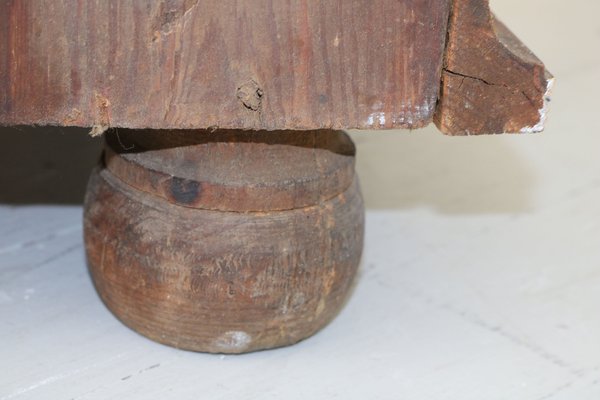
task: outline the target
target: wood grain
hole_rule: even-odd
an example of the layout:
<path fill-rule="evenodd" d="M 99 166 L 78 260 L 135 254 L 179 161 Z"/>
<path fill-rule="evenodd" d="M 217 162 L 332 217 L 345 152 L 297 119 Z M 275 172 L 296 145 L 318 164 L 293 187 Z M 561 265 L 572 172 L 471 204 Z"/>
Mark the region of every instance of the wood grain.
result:
<path fill-rule="evenodd" d="M 495 19 L 490 10 L 488 0 L 454 0 L 452 7 L 446 52 L 442 74 L 442 86 L 435 121 L 440 130 L 450 135 L 464 135 L 494 133 L 531 133 L 543 130 L 551 91 L 554 79 L 546 70 L 542 62 L 517 39 L 502 23 Z"/>
<path fill-rule="evenodd" d="M 146 132 L 135 131 L 107 143 L 113 153 L 92 175 L 85 201 L 84 224 L 85 243 L 92 277 L 102 299 L 118 318 L 135 330 L 157 341 L 181 348 L 205 352 L 238 353 L 292 344 L 311 335 L 328 323 L 341 308 L 349 292 L 362 252 L 364 224 L 364 207 L 353 168 L 354 147 L 348 137 L 342 132 L 284 133 L 228 133 L 197 135 L 193 132 L 157 135 L 144 138 Z M 136 145 L 154 143 L 153 150 L 136 153 L 120 147 L 125 139 L 129 145 L 135 140 Z M 266 167 L 280 172 L 267 174 L 257 187 L 257 178 Z M 263 161 L 262 166 L 240 165 L 237 161 L 253 164 L 254 158 Z M 286 159 L 295 161 L 276 166 L 270 163 Z M 322 138 L 306 147 L 305 138 Z M 220 198 L 222 209 L 205 209 L 207 205 L 214 207 Z M 232 186 L 238 195 L 226 198 Z M 261 211 L 250 211 L 257 203 L 262 205 Z M 114 163 L 118 157 L 128 157 L 123 163 Z M 123 173 L 126 168 L 135 168 L 134 174 Z"/>
<path fill-rule="evenodd" d="M 450 0 L 359 0 L 305 1 L 169 0 L 154 2 L 139 0 L 110 1 L 0 0 L 0 125 L 26 124 L 96 126 L 98 133 L 107 127 L 162 128 L 310 129 L 333 128 L 417 128 L 431 122 L 438 96 L 439 82 Z"/>
<path fill-rule="evenodd" d="M 105 165 L 113 175 L 139 190 L 162 198 L 171 203 L 199 209 L 244 212 L 286 210 L 310 206 L 331 199 L 347 189 L 353 183 L 355 147 L 350 138 L 341 131 L 326 130 L 318 131 L 258 131 L 220 130 L 212 132 L 151 130 L 121 130 L 108 131 L 104 159 Z"/>

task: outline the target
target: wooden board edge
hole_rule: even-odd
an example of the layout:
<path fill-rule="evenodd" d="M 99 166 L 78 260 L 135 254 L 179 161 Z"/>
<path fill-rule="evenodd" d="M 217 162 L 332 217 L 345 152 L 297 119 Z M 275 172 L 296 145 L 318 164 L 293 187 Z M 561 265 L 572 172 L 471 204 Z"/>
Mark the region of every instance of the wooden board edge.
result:
<path fill-rule="evenodd" d="M 489 5 L 489 0 L 454 0 L 449 21 L 447 45 L 441 77 L 440 96 L 434 117 L 434 122 L 443 133 L 450 135 L 468 135 L 510 133 L 533 133 L 542 131 L 546 120 L 554 78 L 546 69 L 543 63 L 492 14 Z"/>

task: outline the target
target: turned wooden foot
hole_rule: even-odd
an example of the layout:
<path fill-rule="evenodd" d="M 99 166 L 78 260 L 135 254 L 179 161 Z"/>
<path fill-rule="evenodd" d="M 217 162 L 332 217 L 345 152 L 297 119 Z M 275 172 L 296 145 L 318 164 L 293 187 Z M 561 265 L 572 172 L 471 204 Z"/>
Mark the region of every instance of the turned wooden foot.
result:
<path fill-rule="evenodd" d="M 123 323 L 153 340 L 180 348 L 205 352 L 238 353 L 289 345 L 310 336 L 329 322 L 342 307 L 356 273 L 363 245 L 364 211 L 358 183 L 354 173 L 355 146 L 345 133 L 336 131 L 280 132 L 257 132 L 227 131 L 209 132 L 120 130 L 108 133 L 102 161 L 90 178 L 85 204 L 85 241 L 91 274 L 102 300 Z"/>

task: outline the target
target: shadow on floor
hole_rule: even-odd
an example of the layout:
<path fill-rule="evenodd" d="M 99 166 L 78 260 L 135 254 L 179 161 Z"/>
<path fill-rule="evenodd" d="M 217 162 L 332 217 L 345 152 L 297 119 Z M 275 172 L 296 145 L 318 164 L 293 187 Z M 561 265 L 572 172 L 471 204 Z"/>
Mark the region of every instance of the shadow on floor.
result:
<path fill-rule="evenodd" d="M 418 208 L 430 208 L 441 214 L 516 214 L 532 211 L 532 195 L 536 182 L 532 164 L 518 153 L 518 147 L 530 144 L 536 136 L 502 135 L 470 137 L 446 137 L 431 126 L 425 129 L 412 132 L 387 131 L 381 132 L 350 132 L 357 145 L 357 168 L 367 209 L 400 210 Z"/>
<path fill-rule="evenodd" d="M 535 185 L 535 175 L 530 163 L 518 154 L 518 146 L 524 143 L 525 137 L 511 136 L 472 137 L 457 138 L 446 137 L 432 127 L 415 132 L 351 132 L 357 146 L 357 166 L 367 209 L 385 209 L 400 210 L 424 207 L 445 214 L 511 214 L 529 212 L 532 208 L 532 191 Z M 24 204 L 82 204 L 88 175 L 100 156 L 102 139 L 91 139 L 86 128 L 20 127 L 15 128 L 0 128 L 0 203 L 15 205 Z"/>
<path fill-rule="evenodd" d="M 88 177 L 100 154 L 102 140 L 93 139 L 87 134 L 90 129 L 45 127 L 26 127 L 8 128 L 0 127 L 0 203 L 14 205 L 53 204 L 82 204 Z"/>

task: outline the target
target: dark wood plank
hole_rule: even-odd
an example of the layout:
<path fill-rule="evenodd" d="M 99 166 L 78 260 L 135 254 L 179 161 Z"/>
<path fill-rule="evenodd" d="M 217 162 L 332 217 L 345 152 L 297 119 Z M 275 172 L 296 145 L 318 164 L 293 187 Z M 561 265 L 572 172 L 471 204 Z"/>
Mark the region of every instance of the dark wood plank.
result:
<path fill-rule="evenodd" d="M 329 1 L 273 0 L 170 0 L 151 2 L 143 0 L 37 1 L 0 0 L 0 125 L 29 124 L 95 126 L 98 133 L 108 126 L 138 128 L 233 128 L 256 129 L 385 128 L 415 128 L 431 122 L 437 99 L 450 0 L 333 0 Z"/>

